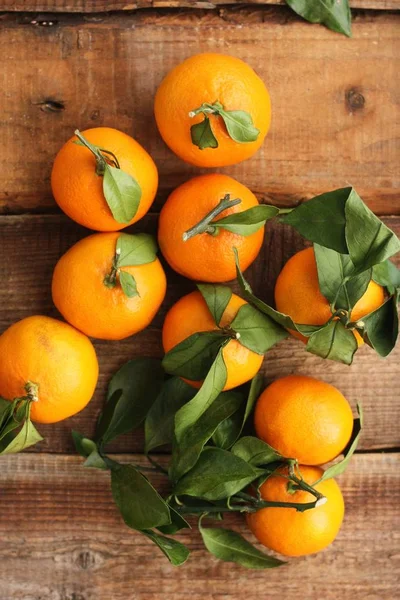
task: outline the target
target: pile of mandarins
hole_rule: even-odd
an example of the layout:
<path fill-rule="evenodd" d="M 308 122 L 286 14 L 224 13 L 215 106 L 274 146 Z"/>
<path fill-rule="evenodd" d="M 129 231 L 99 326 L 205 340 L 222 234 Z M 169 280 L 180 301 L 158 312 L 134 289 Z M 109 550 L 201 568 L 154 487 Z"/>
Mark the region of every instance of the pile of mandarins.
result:
<path fill-rule="evenodd" d="M 53 302 L 67 323 L 44 316 L 31 316 L 14 324 L 0 336 L 0 395 L 9 400 L 30 397 L 32 421 L 53 424 L 82 410 L 92 397 L 99 376 L 95 351 L 87 336 L 107 340 L 120 340 L 148 327 L 164 300 L 167 282 L 154 239 L 150 235 L 119 233 L 144 217 L 150 209 L 158 188 L 157 166 L 143 147 L 125 133 L 104 126 L 80 132 L 66 142 L 55 158 L 51 179 L 55 201 L 73 221 L 98 232 L 79 241 L 61 257 L 54 269 L 52 285 Z M 249 66 L 237 58 L 216 54 L 199 54 L 174 67 L 161 84 L 155 97 L 155 119 L 164 142 L 183 160 L 196 166 L 212 168 L 235 164 L 251 157 L 261 146 L 270 126 L 270 98 L 264 83 Z M 264 240 L 264 225 L 246 236 L 224 229 L 214 231 L 210 219 L 235 214 L 260 205 L 255 195 L 243 184 L 224 174 L 214 173 L 194 177 L 173 191 L 161 210 L 157 240 L 163 257 L 176 272 L 192 280 L 212 283 L 234 280 L 236 272 L 232 247 L 236 247 L 241 267 L 246 270 L 258 256 Z M 308 377 L 294 375 L 276 381 L 261 394 L 255 409 L 255 427 L 257 435 L 283 455 L 298 459 L 303 479 L 311 485 L 321 478 L 321 466 L 337 457 L 349 442 L 353 424 L 351 408 L 339 391 L 327 384 Z M 305 513 L 286 508 L 264 508 L 247 517 L 248 526 L 262 544 L 288 556 L 316 552 L 333 541 L 340 527 L 345 507 L 338 485 L 332 478 L 315 486 L 328 501 Z M 282 270 L 275 289 L 276 308 L 292 317 L 295 322 L 313 325 L 325 323 L 329 315 L 329 304 L 319 289 L 314 250 L 307 249 L 294 255 Z M 165 353 L 192 334 L 217 329 L 200 291 L 182 297 L 168 312 L 161 335 Z M 264 358 L 233 339 L 222 349 L 227 372 L 226 389 L 231 389 L 255 377 Z M 309 494 L 302 490 L 288 490 L 284 470 L 269 477 L 259 490 L 263 499 L 272 501 L 307 502 Z M 384 290 L 372 281 L 354 310 L 355 320 L 384 303 Z M 233 293 L 219 327 L 229 326 L 245 301 Z"/>

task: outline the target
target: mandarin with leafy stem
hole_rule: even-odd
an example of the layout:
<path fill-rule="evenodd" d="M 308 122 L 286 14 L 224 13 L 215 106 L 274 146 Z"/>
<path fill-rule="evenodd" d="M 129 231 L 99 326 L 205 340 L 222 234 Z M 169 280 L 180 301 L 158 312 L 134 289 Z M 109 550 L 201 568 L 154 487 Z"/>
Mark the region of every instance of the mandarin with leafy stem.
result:
<path fill-rule="evenodd" d="M 124 233 L 111 232 L 91 235 L 79 241 L 60 258 L 54 270 L 52 285 L 53 301 L 60 312 L 68 322 L 81 331 L 94 338 L 119 340 L 134 334 L 148 326 L 157 312 L 165 296 L 166 290 L 166 279 L 164 271 L 156 255 L 157 246 L 153 237 L 146 234 L 131 235 Z"/>
<path fill-rule="evenodd" d="M 17 399 L 29 403 L 31 420 L 40 423 L 54 423 L 67 418 L 81 411 L 92 398 L 98 379 L 98 364 L 94 347 L 86 336 L 68 324 L 45 316 L 31 316 L 13 324 L 0 337 L 0 396 L 10 401 Z"/>
<path fill-rule="evenodd" d="M 296 459 L 302 464 L 311 465 L 320 465 L 332 461 L 344 450 L 350 440 L 353 428 L 353 419 L 351 407 L 346 399 L 336 387 L 324 382 L 304 375 L 291 375 L 275 380 L 257 399 L 254 416 L 254 423 L 257 436 L 276 450 L 283 456 Z"/>
<path fill-rule="evenodd" d="M 162 339 L 164 350 L 167 353 L 176 346 L 194 334 L 201 332 L 226 330 L 229 338 L 229 327 L 242 306 L 247 305 L 246 301 L 233 293 L 223 313 L 218 327 L 212 316 L 205 300 L 198 290 L 183 297 L 174 304 L 166 315 L 162 332 Z M 225 365 L 227 375 L 224 390 L 228 390 L 238 386 L 252 379 L 259 370 L 263 361 L 263 354 L 259 354 L 242 345 L 237 336 L 233 335 L 222 349 L 222 355 Z M 200 387 L 201 383 L 189 380 L 189 382 L 196 387 Z"/>
<path fill-rule="evenodd" d="M 339 486 L 332 478 L 317 483 L 324 473 L 320 467 L 302 465 L 296 468 L 302 480 L 311 485 L 323 496 L 314 508 L 303 512 L 283 506 L 262 508 L 256 512 L 247 515 L 247 525 L 258 540 L 266 547 L 286 556 L 301 556 L 318 552 L 332 543 L 340 530 L 344 515 L 344 500 Z M 261 498 L 266 501 L 304 504 L 315 499 L 310 492 L 300 489 L 288 480 L 289 471 L 290 467 L 281 467 L 275 474 L 267 478 L 260 488 Z"/>
<path fill-rule="evenodd" d="M 261 146 L 270 126 L 271 114 L 270 98 L 264 83 L 250 66 L 236 57 L 221 54 L 205 53 L 192 56 L 171 70 L 159 86 L 155 99 L 155 117 L 161 135 L 167 145 L 183 160 L 197 166 L 208 167 L 216 167 L 234 164 L 247 159 L 255 153 Z"/>
<path fill-rule="evenodd" d="M 332 316 L 332 310 L 328 301 L 320 291 L 317 264 L 313 247 L 299 251 L 290 258 L 283 268 L 278 277 L 275 288 L 275 301 L 277 310 L 291 317 L 295 324 L 310 325 L 324 325 Z M 365 292 L 353 308 L 349 317 L 354 323 L 360 320 L 366 315 L 380 307 L 385 300 L 384 288 L 371 279 Z M 290 330 L 291 334 L 306 343 L 308 339 L 296 330 Z M 352 330 L 359 346 L 363 344 L 363 340 L 357 331 Z"/>
<path fill-rule="evenodd" d="M 146 214 L 154 199 L 158 185 L 158 173 L 154 161 L 142 146 L 130 136 L 113 128 L 99 127 L 80 132 L 76 129 L 75 136 L 68 140 L 58 153 L 54 162 L 51 177 L 51 185 L 55 200 L 60 207 L 71 219 L 88 228 L 100 231 L 116 231 L 136 222 Z"/>
<path fill-rule="evenodd" d="M 231 248 L 236 247 L 243 270 L 247 269 L 257 257 L 263 242 L 265 221 L 279 213 L 275 207 L 259 205 L 257 198 L 249 189 L 231 177 L 217 173 L 194 177 L 174 190 L 162 208 L 159 222 L 158 239 L 161 251 L 172 268 L 180 274 L 193 280 L 209 282 L 224 282 L 236 278 L 235 259 Z"/>

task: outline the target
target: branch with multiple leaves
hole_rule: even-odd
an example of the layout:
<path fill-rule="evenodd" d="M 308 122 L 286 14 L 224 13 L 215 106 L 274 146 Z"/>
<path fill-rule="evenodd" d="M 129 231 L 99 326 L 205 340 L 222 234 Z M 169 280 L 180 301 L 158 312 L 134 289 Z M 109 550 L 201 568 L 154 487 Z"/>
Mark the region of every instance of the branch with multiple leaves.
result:
<path fill-rule="evenodd" d="M 400 272 L 390 260 L 400 249 L 400 240 L 364 203 L 353 188 L 342 188 L 316 197 L 300 205 L 280 218 L 280 222 L 289 225 L 314 244 L 320 290 L 330 304 L 331 316 L 323 325 L 306 325 L 294 322 L 290 316 L 279 312 L 256 297 L 241 271 L 237 253 L 235 251 L 238 280 L 244 297 L 278 325 L 286 329 L 295 330 L 308 338 L 307 351 L 325 358 L 351 364 L 359 345 L 352 331 L 357 331 L 366 343 L 382 357 L 386 357 L 395 347 L 399 330 L 397 306 L 400 290 Z M 352 309 L 365 292 L 371 279 L 386 289 L 386 300 L 380 307 L 354 323 L 351 319 Z"/>
<path fill-rule="evenodd" d="M 203 363 L 193 350 L 198 338 L 177 352 L 167 353 L 164 364 L 168 369 L 186 376 L 196 374 L 206 378 L 198 391 L 183 381 L 179 376 L 168 376 L 159 360 L 146 358 L 134 359 L 123 366 L 110 381 L 106 405 L 98 421 L 93 441 L 74 431 L 73 436 L 77 450 L 85 459 L 84 466 L 109 470 L 111 475 L 111 489 L 115 503 L 125 523 L 155 543 L 173 565 L 182 565 L 189 557 L 189 548 L 171 536 L 191 526 L 185 517 L 198 517 L 198 527 L 205 545 L 211 554 L 222 560 L 235 562 L 245 567 L 261 569 L 281 566 L 283 562 L 260 551 L 237 532 L 229 529 L 204 526 L 204 518 L 221 519 L 228 513 L 248 514 L 267 507 L 291 508 L 302 512 L 313 509 L 326 501 L 320 492 L 303 480 L 295 460 L 282 456 L 267 444 L 247 432 L 249 419 L 263 386 L 262 377 L 258 374 L 250 383 L 230 391 L 223 392 L 225 373 L 221 352 L 225 333 L 216 331 L 219 348 L 210 349 L 204 342 L 197 347 L 204 359 Z M 106 446 L 118 436 L 144 424 L 145 434 L 145 453 L 149 464 L 121 464 L 106 454 Z M 303 503 L 265 501 L 258 490 L 262 483 L 282 465 L 288 465 L 288 485 L 294 490 L 303 490 L 311 493 L 311 500 Z M 218 324 L 230 297 L 230 290 L 223 286 L 202 286 L 201 291 L 214 318 Z M 356 420 L 354 432 L 343 460 L 328 469 L 322 478 L 332 477 L 344 470 L 357 445 L 362 421 Z M 151 452 L 165 446 L 172 447 L 169 464 L 163 459 L 161 465 Z M 163 480 L 164 497 L 147 478 L 149 473 L 158 473 Z M 250 315 L 242 315 L 232 330 L 236 337 L 244 321 Z M 187 351 L 189 361 L 180 360 Z M 258 344 L 256 337 L 248 343 Z M 212 347 L 216 340 L 209 340 Z M 255 315 L 252 308 L 250 318 Z"/>

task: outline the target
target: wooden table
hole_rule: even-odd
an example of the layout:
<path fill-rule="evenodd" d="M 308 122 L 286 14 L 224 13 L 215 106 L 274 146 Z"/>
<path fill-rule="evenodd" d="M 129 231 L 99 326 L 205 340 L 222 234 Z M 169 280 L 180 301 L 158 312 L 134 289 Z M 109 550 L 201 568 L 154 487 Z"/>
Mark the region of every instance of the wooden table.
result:
<path fill-rule="evenodd" d="M 181 162 L 164 146 L 156 130 L 152 110 L 154 91 L 165 73 L 185 57 L 204 50 L 229 53 L 247 60 L 268 84 L 273 102 L 273 125 L 263 149 L 249 161 L 225 170 L 253 189 L 262 201 L 290 207 L 320 192 L 351 184 L 390 227 L 400 233 L 399 166 L 399 37 L 400 15 L 388 10 L 400 8 L 399 0 L 354 0 L 353 40 L 303 22 L 279 2 L 260 0 L 244 8 L 243 2 L 216 0 L 210 2 L 70 0 L 0 1 L 0 11 L 16 11 L 0 15 L 1 92 L 0 251 L 0 332 L 16 320 L 38 312 L 57 316 L 50 297 L 51 272 L 59 255 L 88 232 L 58 212 L 50 193 L 49 176 L 54 155 L 76 127 L 113 126 L 132 134 L 150 151 L 160 169 L 160 190 L 153 210 L 134 230 L 155 231 L 158 210 L 172 188 L 200 171 Z M 399 580 L 399 455 L 395 450 L 400 446 L 399 349 L 383 362 L 364 346 L 350 368 L 309 355 L 299 341 L 286 340 L 267 354 L 263 368 L 268 381 L 288 373 L 312 374 L 338 386 L 355 407 L 356 400 L 364 405 L 366 425 L 359 450 L 341 481 L 347 506 L 345 522 L 335 545 L 318 555 L 292 561 L 287 567 L 262 573 L 219 562 L 205 552 L 195 530 L 182 536 L 193 550 L 190 561 L 181 569 L 172 568 L 147 540 L 124 527 L 111 499 L 107 474 L 83 468 L 73 449 L 70 428 L 91 435 L 111 372 L 128 359 L 138 355 L 161 356 L 160 329 L 167 308 L 193 285 L 169 271 L 168 298 L 154 322 L 145 332 L 119 343 L 96 342 L 102 371 L 96 396 L 84 412 L 64 423 L 39 427 L 46 440 L 29 452 L 0 458 L 0 599 L 7 600 L 226 600 L 244 598 L 248 600 L 297 598 L 301 600 L 394 600 Z M 265 248 L 248 276 L 259 294 L 270 299 L 275 279 L 285 260 L 304 244 L 295 233 L 277 225 L 269 227 Z M 142 432 L 114 442 L 111 451 L 118 454 L 141 453 Z"/>

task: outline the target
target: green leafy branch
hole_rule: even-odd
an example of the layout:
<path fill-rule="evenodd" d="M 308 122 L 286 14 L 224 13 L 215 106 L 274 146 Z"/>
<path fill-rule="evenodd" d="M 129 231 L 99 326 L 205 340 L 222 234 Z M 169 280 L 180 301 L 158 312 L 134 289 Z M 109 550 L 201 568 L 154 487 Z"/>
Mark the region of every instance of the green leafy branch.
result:
<path fill-rule="evenodd" d="M 154 237 L 148 234 L 127 234 L 123 233 L 118 236 L 115 253 L 112 262 L 111 271 L 105 277 L 103 281 L 105 286 L 112 289 L 117 285 L 118 279 L 124 293 L 128 298 L 140 296 L 134 276 L 130 273 L 122 269 L 123 267 L 134 266 L 151 263 L 155 261 L 158 248 Z"/>
<path fill-rule="evenodd" d="M 241 110 L 225 110 L 224 106 L 220 102 L 204 103 L 199 107 L 189 112 L 189 117 L 193 118 L 200 114 L 204 117 L 203 121 L 195 124 L 191 127 L 191 135 L 192 143 L 202 150 L 206 148 L 217 148 L 219 144 L 213 132 L 209 115 L 221 117 L 226 127 L 228 135 L 235 141 L 239 143 L 247 143 L 255 141 L 258 137 L 260 132 L 254 125 L 250 114 Z"/>
<path fill-rule="evenodd" d="M 241 199 L 230 199 L 230 194 L 226 194 L 212 210 L 208 213 L 196 224 L 185 232 L 182 237 L 185 242 L 197 235 L 205 233 L 213 236 L 218 235 L 221 229 L 243 236 L 248 236 L 258 231 L 269 220 L 276 216 L 280 211 L 275 207 L 267 205 L 261 205 L 250 208 L 244 211 L 234 213 L 220 219 L 216 219 L 221 213 L 228 209 L 241 203 Z"/>
<path fill-rule="evenodd" d="M 97 175 L 103 177 L 103 191 L 104 197 L 113 216 L 116 221 L 123 224 L 129 223 L 137 213 L 142 195 L 142 191 L 140 185 L 134 177 L 128 173 L 122 170 L 117 157 L 113 152 L 90 143 L 78 129 L 74 132 L 78 139 L 74 143 L 85 147 L 95 156 L 95 171 Z"/>
<path fill-rule="evenodd" d="M 216 366 L 213 375 L 208 374 L 199 392 L 177 377 L 166 377 L 159 360 L 139 357 L 123 365 L 110 381 L 106 403 L 97 423 L 95 435 L 93 440 L 73 431 L 73 437 L 77 451 L 85 458 L 84 466 L 109 471 L 113 499 L 127 526 L 143 534 L 159 548 L 173 565 L 182 565 L 189 557 L 189 550 L 182 542 L 170 537 L 190 526 L 185 517 L 200 517 L 198 526 L 206 548 L 218 559 L 235 562 L 247 568 L 268 568 L 280 566 L 282 562 L 261 552 L 237 532 L 222 528 L 204 527 L 202 521 L 207 517 L 221 519 L 227 513 L 251 513 L 267 507 L 291 508 L 301 512 L 313 509 L 326 501 L 317 489 L 304 481 L 296 461 L 282 456 L 263 441 L 250 435 L 240 435 L 262 389 L 262 378 L 258 375 L 250 384 L 228 392 L 217 392 L 224 380 Z M 149 465 L 120 463 L 106 453 L 106 446 L 117 437 L 139 427 L 144 422 L 145 450 Z M 287 484 L 292 490 L 301 489 L 312 494 L 312 500 L 304 503 L 264 501 L 260 493 L 260 487 L 267 477 L 278 474 L 281 465 L 288 466 Z M 187 437 L 186 449 L 175 463 L 174 452 L 168 469 L 163 458 L 160 464 L 149 452 L 164 445 L 174 445 L 178 437 Z M 349 454 L 335 467 L 339 473 L 344 469 L 356 446 L 359 434 L 353 436 Z M 161 495 L 148 478 L 157 473 L 164 480 L 163 487 L 168 495 Z M 336 474 L 328 469 L 326 477 Z M 216 310 L 221 313 L 221 307 L 216 303 Z"/>
<path fill-rule="evenodd" d="M 358 345 L 353 332 L 357 331 L 365 341 L 382 357 L 387 356 L 395 346 L 398 335 L 398 317 L 397 308 L 400 286 L 400 272 L 389 259 L 400 250 L 400 242 L 396 235 L 366 206 L 353 188 L 343 188 L 316 197 L 300 205 L 280 218 L 281 222 L 291 226 L 307 239 L 313 242 L 317 266 L 320 290 L 330 304 L 331 316 L 324 325 L 316 326 L 294 323 L 290 316 L 279 312 L 256 297 L 241 271 L 237 254 L 235 250 L 237 277 L 244 297 L 263 313 L 283 327 L 297 331 L 308 338 L 307 351 L 329 359 L 351 364 Z M 385 302 L 377 309 L 356 322 L 351 319 L 352 310 L 367 288 L 371 279 L 387 288 L 388 297 Z"/>

